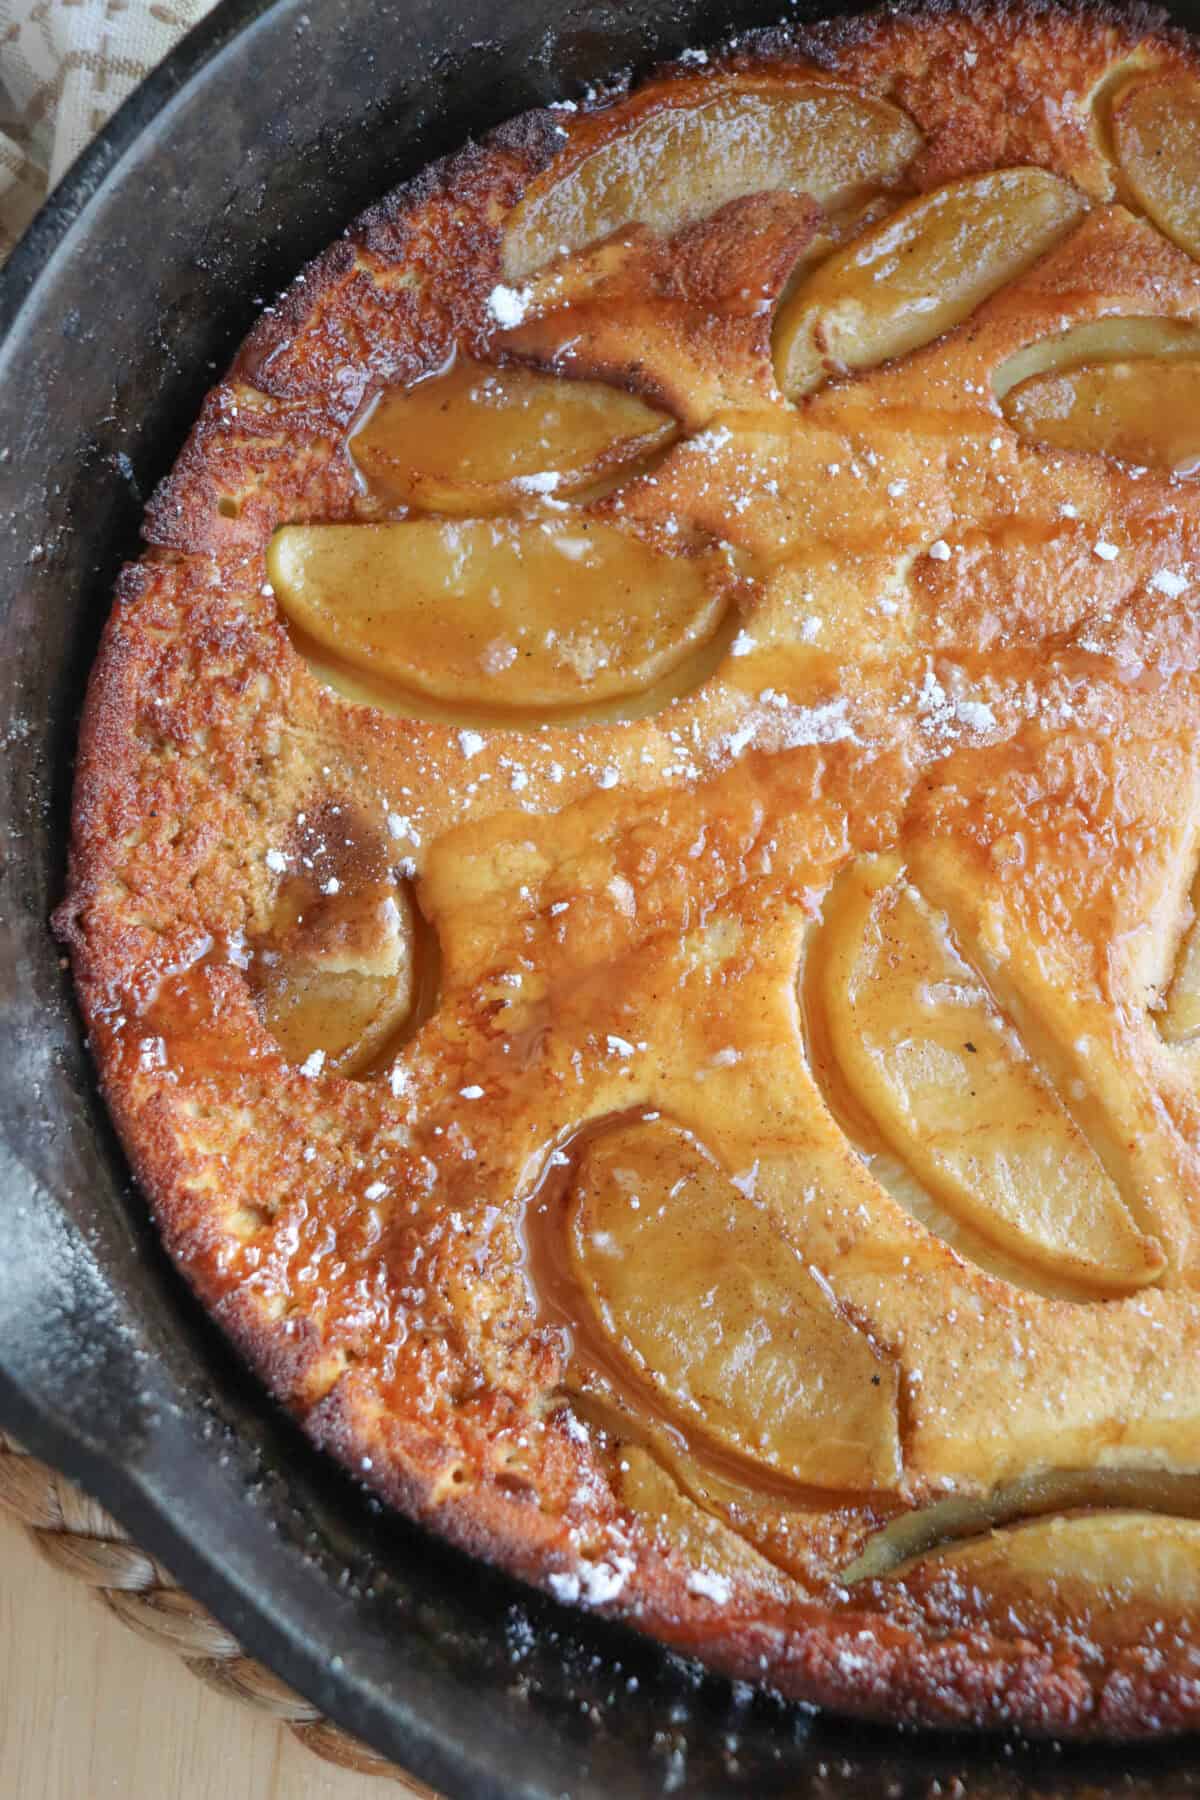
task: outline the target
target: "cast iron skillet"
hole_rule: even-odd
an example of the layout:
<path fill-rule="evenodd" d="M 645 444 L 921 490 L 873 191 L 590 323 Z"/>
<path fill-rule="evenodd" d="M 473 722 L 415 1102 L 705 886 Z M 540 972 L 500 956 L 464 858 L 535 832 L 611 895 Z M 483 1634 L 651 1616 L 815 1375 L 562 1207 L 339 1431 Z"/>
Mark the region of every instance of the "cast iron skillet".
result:
<path fill-rule="evenodd" d="M 0 284 L 0 563 L 0 1421 L 98 1496 L 248 1647 L 337 1720 L 452 1796 L 695 1796 L 918 1796 L 941 1790 L 985 1796 L 1200 1792 L 1200 1748 L 1180 1743 L 1154 1752 L 1082 1754 L 982 1740 L 931 1739 L 848 1726 L 724 1683 L 621 1630 L 565 1610 L 452 1552 L 382 1509 L 307 1444 L 235 1360 L 165 1261 L 100 1104 L 64 966 L 45 924 L 61 892 L 74 739 L 81 696 L 120 561 L 134 554 L 144 496 L 173 460 L 201 398 L 250 324 L 257 308 L 368 202 L 469 135 L 628 64 L 641 69 L 679 49 L 778 19 L 777 0 L 306 0 L 227 0 L 128 103 L 36 220 Z"/>

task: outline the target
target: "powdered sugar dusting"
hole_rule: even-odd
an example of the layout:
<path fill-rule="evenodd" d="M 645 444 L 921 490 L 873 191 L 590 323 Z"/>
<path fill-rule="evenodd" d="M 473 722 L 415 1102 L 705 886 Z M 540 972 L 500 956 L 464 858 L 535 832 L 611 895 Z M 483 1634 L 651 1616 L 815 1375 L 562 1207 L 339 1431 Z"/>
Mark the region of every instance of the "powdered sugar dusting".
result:
<path fill-rule="evenodd" d="M 516 477 L 512 485 L 521 491 L 536 494 L 552 494 L 561 483 L 562 477 L 558 471 L 543 471 Z"/>
<path fill-rule="evenodd" d="M 1153 590 L 1173 599 L 1179 597 L 1187 590 L 1189 583 L 1187 577 L 1179 572 L 1163 568 L 1158 571 L 1150 578 L 1149 585 Z"/>
<path fill-rule="evenodd" d="M 719 752 L 734 760 L 751 746 L 760 751 L 778 751 L 860 741 L 849 716 L 849 701 L 845 695 L 813 706 L 795 702 L 787 695 L 769 688 L 762 691 L 742 722 L 719 740 Z"/>
<path fill-rule="evenodd" d="M 941 678 L 930 664 L 925 670 L 920 687 L 914 697 L 915 712 L 925 734 L 939 745 L 955 740 L 964 733 L 983 734 L 997 728 L 997 718 L 991 703 L 966 689 L 964 673 L 951 664 L 943 668 Z"/>
<path fill-rule="evenodd" d="M 498 283 L 488 296 L 486 307 L 489 317 L 503 329 L 512 329 L 521 324 L 526 316 L 531 296 L 529 288 L 516 288 Z"/>
<path fill-rule="evenodd" d="M 728 1579 L 711 1571 L 701 1568 L 690 1571 L 687 1583 L 688 1592 L 710 1599 L 720 1606 L 726 1604 L 732 1595 L 732 1585 Z"/>
<path fill-rule="evenodd" d="M 633 1557 L 623 1554 L 614 1554 L 609 1559 L 592 1562 L 581 1560 L 575 1571 L 551 1573 L 547 1578 L 550 1589 L 556 1598 L 565 1603 L 599 1606 L 609 1603 L 620 1595 L 634 1569 Z"/>

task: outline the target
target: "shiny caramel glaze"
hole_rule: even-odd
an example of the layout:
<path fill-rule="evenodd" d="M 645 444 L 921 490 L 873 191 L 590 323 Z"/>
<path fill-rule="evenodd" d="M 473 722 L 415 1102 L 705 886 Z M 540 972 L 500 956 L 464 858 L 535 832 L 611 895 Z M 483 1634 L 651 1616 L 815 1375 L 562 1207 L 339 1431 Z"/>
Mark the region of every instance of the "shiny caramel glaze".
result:
<path fill-rule="evenodd" d="M 69 894 L 60 913 L 110 1106 L 173 1254 L 203 1299 L 313 1436 L 408 1513 L 566 1599 L 606 1607 L 734 1674 L 873 1717 L 1127 1735 L 1195 1726 L 1194 1543 L 1200 1067 L 1169 1027 L 1187 979 L 1198 830 L 1200 496 L 1187 477 L 1012 428 L 995 379 L 1031 347 L 1117 315 L 1200 324 L 1200 284 L 1174 190 L 1155 196 L 1145 146 L 1172 104 L 1122 102 L 1131 82 L 1192 83 L 1195 52 L 1138 14 L 1013 9 L 885 17 L 753 41 L 577 110 L 532 114 L 379 204 L 257 326 L 147 513 L 148 554 L 123 576 L 84 718 Z M 625 712 L 553 717 L 415 704 L 383 680 L 378 705 L 349 699 L 312 668 L 266 573 L 276 526 L 380 524 L 399 502 L 363 480 L 353 444 L 389 394 L 409 392 L 459 359 L 617 386 L 674 417 L 680 436 L 655 466 L 605 465 L 605 487 L 557 502 L 655 551 L 731 558 L 736 628 L 687 683 Z M 1026 1121 L 1045 1097 L 1122 1224 L 1058 1283 L 1013 1194 L 1004 1243 L 951 1215 L 965 1190 L 924 1161 L 947 1077 L 872 1079 L 811 1005 L 848 878 L 891 857 L 962 963 L 974 1024 L 996 1033 L 998 1082 L 1021 1070 Z M 698 106 L 726 129 L 739 96 L 814 91 L 869 99 L 837 114 L 881 120 L 865 192 L 831 163 L 822 196 L 736 191 L 755 158 L 728 159 L 710 216 L 607 221 L 616 235 L 539 269 L 514 261 L 507 222 L 643 125 Z M 1083 216 L 1028 265 L 1021 256 L 945 335 L 868 367 L 804 308 L 802 283 L 917 196 L 1000 169 L 1035 167 L 1074 184 Z M 387 968 L 396 1036 L 344 1072 L 270 1030 L 266 953 Z M 773 1439 L 753 1413 L 790 1352 L 806 1373 L 840 1341 L 828 1381 L 853 1376 L 859 1467 L 819 1465 L 820 1432 Z M 664 1207 L 678 1190 L 741 1273 L 707 1287 L 684 1211 L 646 1236 L 614 1225 L 613 1157 Z M 708 1396 L 686 1373 L 718 1367 L 687 1335 L 701 1314 L 746 1347 L 754 1376 Z M 787 308 L 821 352 L 816 381 L 795 401 L 779 386 Z M 788 1268 L 829 1332 L 791 1338 L 777 1298 Z M 487 517 L 535 519 L 554 491 L 489 496 Z M 754 1324 L 770 1315 L 770 1367 L 754 1362 Z M 405 507 L 445 498 L 405 477 Z M 908 1560 L 869 1561 L 887 1532 Z M 346 825 L 328 868 L 330 806 Z M 603 1235 L 630 1261 L 605 1274 Z"/>

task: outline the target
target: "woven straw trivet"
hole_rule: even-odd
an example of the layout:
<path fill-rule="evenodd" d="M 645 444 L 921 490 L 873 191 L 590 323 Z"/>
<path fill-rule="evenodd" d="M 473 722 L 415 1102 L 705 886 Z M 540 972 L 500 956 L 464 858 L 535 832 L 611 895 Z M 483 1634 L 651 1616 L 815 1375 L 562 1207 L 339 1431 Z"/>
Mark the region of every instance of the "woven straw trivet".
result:
<path fill-rule="evenodd" d="M 117 1521 L 69 1480 L 35 1459 L 0 1429 L 0 1503 L 25 1525 L 35 1547 L 52 1566 L 84 1582 L 124 1623 L 148 1641 L 180 1656 L 189 1669 L 212 1687 L 273 1716 L 318 1756 L 352 1771 L 387 1777 L 415 1800 L 437 1800 L 433 1793 L 329 1721 L 260 1663 L 245 1655 L 237 1641 L 206 1609 L 187 1595 L 160 1563 L 134 1545 Z"/>

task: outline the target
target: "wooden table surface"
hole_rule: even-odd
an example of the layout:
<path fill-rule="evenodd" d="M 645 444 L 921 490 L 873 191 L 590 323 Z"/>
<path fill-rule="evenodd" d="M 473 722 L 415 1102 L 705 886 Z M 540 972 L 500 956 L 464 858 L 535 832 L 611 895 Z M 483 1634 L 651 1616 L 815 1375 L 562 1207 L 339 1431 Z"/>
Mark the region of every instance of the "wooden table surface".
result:
<path fill-rule="evenodd" d="M 23 1526 L 0 1510 L 0 1795 L 5 1800 L 404 1800 L 405 1788 L 386 1779 L 340 1770 L 321 1760 L 283 1727 L 251 1707 L 215 1693 L 170 1654 L 143 1641 L 112 1615 L 80 1582 L 49 1567 L 38 1557 Z"/>

